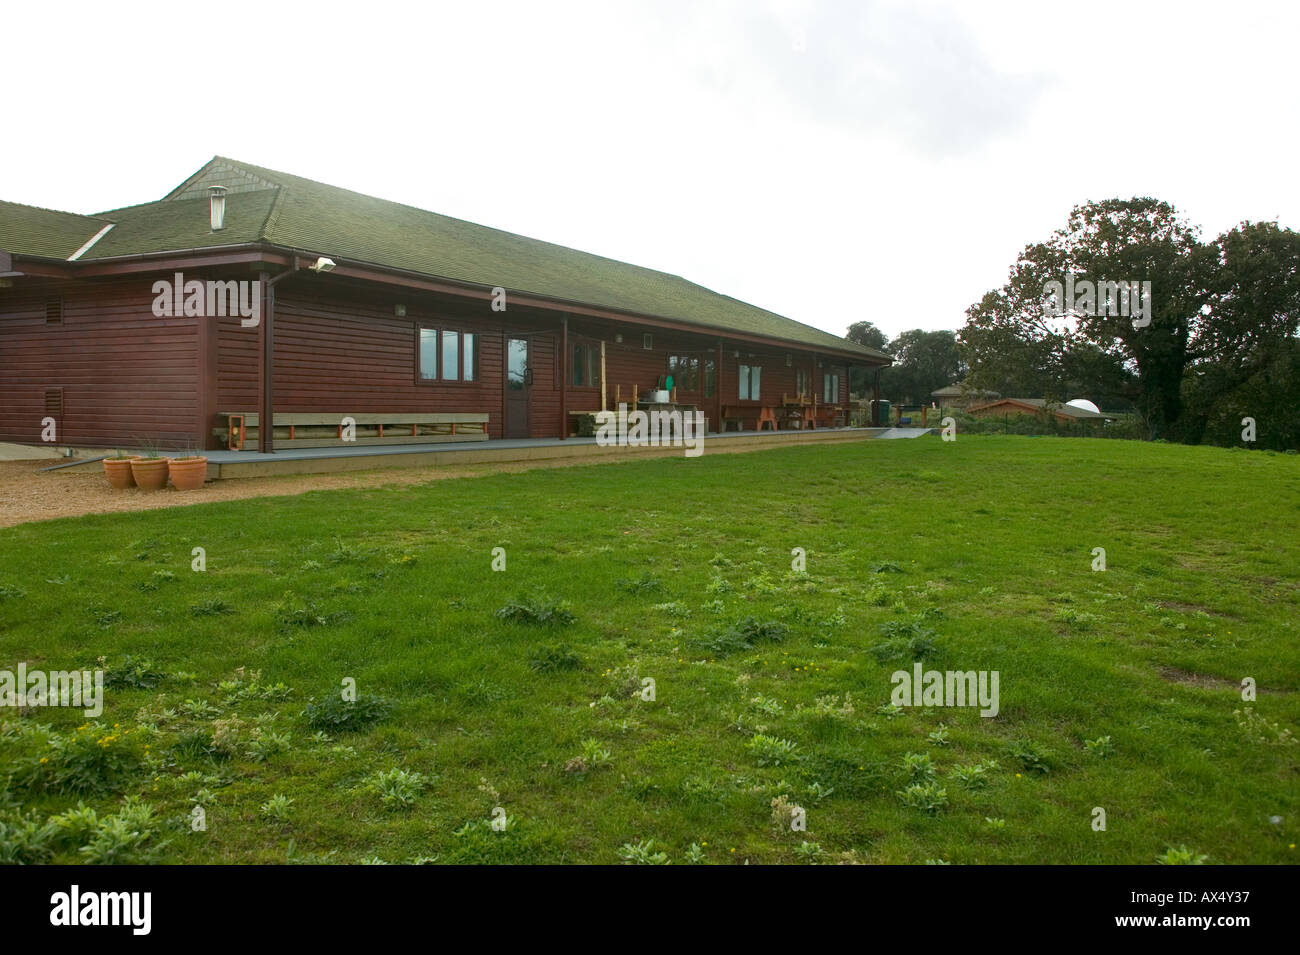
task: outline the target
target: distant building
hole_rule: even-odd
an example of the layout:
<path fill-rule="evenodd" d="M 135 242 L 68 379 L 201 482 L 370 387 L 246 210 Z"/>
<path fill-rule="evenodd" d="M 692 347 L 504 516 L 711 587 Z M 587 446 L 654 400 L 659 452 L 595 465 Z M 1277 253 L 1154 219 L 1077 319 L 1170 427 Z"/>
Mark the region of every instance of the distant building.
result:
<path fill-rule="evenodd" d="M 1059 422 L 1083 421 L 1112 421 L 1115 417 L 1069 404 L 1050 403 L 1044 398 L 1000 398 L 993 401 L 973 405 L 966 410 L 974 417 L 999 417 L 1009 415 L 1046 415 L 1050 413 Z"/>
<path fill-rule="evenodd" d="M 941 407 L 964 408 L 974 403 L 1000 398 L 999 393 L 968 387 L 964 381 L 954 383 L 931 392 L 931 398 Z"/>

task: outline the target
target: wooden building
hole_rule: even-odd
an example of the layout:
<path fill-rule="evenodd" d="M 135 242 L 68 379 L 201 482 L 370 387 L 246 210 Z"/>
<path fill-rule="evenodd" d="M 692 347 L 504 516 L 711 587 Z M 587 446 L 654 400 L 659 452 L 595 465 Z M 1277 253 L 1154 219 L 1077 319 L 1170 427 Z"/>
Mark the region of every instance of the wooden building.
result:
<path fill-rule="evenodd" d="M 577 413 L 630 404 L 673 376 L 675 404 L 702 410 L 710 428 L 844 424 L 850 365 L 878 372 L 889 356 L 670 275 L 218 157 L 158 201 L 87 216 L 0 202 L 0 440 L 35 443 L 54 418 L 58 445 L 97 447 L 226 447 L 231 414 L 247 416 L 246 429 L 274 415 L 275 428 L 255 430 L 262 451 L 336 426 L 336 419 L 351 414 L 372 440 L 420 443 L 453 438 L 563 437 L 573 433 Z"/>

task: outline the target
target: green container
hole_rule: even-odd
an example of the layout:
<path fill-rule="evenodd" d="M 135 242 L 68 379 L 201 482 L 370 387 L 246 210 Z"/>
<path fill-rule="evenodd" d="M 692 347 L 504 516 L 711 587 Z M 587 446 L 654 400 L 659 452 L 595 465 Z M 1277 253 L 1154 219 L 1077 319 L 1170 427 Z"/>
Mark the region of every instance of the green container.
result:
<path fill-rule="evenodd" d="M 878 401 L 876 405 L 879 415 L 878 421 L 880 427 L 888 427 L 890 424 L 890 401 L 882 399 Z"/>

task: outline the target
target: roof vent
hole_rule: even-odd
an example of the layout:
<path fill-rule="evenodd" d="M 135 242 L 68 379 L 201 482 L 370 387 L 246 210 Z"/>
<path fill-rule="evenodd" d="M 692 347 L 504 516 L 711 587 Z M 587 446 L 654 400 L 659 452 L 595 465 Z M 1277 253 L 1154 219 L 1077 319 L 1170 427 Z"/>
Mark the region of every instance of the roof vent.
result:
<path fill-rule="evenodd" d="M 212 232 L 221 231 L 224 227 L 226 187 L 218 185 L 209 186 L 211 222 L 211 228 Z"/>

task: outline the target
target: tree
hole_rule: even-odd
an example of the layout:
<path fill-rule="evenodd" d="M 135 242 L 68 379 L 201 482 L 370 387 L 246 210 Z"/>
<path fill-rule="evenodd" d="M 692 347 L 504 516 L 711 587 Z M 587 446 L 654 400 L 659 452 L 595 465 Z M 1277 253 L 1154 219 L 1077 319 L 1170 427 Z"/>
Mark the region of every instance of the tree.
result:
<path fill-rule="evenodd" d="M 886 334 L 869 321 L 859 321 L 850 326 L 844 336 L 847 340 L 888 354 L 889 343 Z M 850 366 L 849 388 L 851 394 L 865 394 L 871 390 L 873 385 L 867 369 L 859 366 Z"/>
<path fill-rule="evenodd" d="M 929 331 L 915 329 L 900 333 L 890 344 L 890 351 L 894 358 L 894 364 L 881 372 L 881 385 L 882 395 L 899 404 L 923 404 L 930 401 L 930 393 L 962 377 L 965 371 L 955 332 L 948 330 Z"/>
<path fill-rule="evenodd" d="M 888 337 L 870 321 L 860 321 L 851 325 L 845 334 L 845 338 L 854 343 L 883 352 L 888 352 Z"/>
<path fill-rule="evenodd" d="M 1247 415 L 1258 420 L 1261 446 L 1277 448 L 1296 447 L 1295 409 L 1300 403 L 1297 374 L 1300 341 L 1300 234 L 1271 222 L 1255 223 L 1245 222 L 1219 237 L 1214 244 L 1215 266 L 1205 318 L 1199 322 L 1191 345 L 1182 394 L 1185 414 L 1181 429 L 1186 441 L 1198 442 L 1212 425 L 1216 443 L 1239 443 L 1223 440 L 1223 435 L 1241 431 L 1240 418 Z"/>
<path fill-rule="evenodd" d="M 1025 247 L 1003 288 L 989 293 L 969 309 L 961 337 L 963 352 L 972 369 L 971 383 L 1004 392 L 1059 393 L 1082 390 L 1132 399 L 1157 436 L 1199 442 L 1214 404 L 1272 364 L 1280 347 L 1295 335 L 1300 309 L 1300 235 L 1271 223 L 1246 223 L 1207 244 L 1170 204 L 1147 197 L 1091 203 L 1073 209 L 1066 227 L 1045 241 Z M 1066 303 L 1057 292 L 1067 280 L 1085 293 Z M 1131 283 L 1149 283 L 1150 297 L 1127 295 Z M 1053 314 L 1043 306 L 1049 292 L 1065 314 Z"/>

